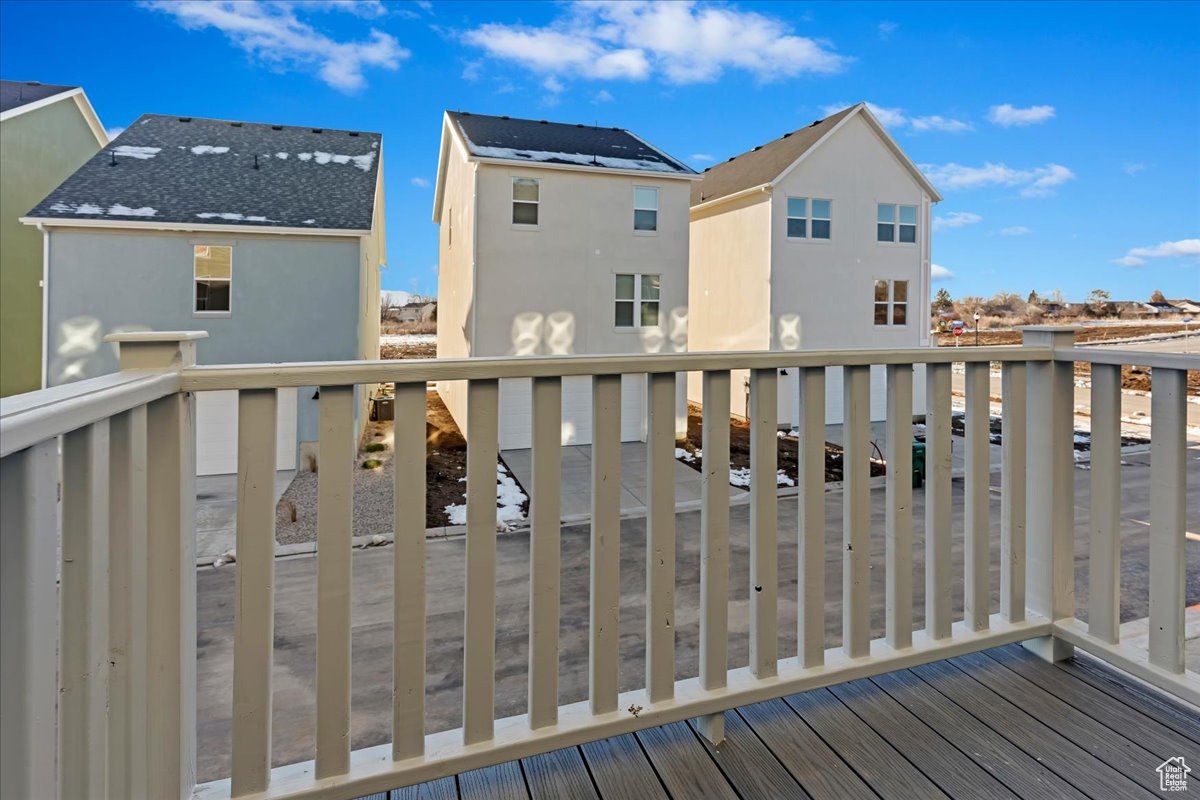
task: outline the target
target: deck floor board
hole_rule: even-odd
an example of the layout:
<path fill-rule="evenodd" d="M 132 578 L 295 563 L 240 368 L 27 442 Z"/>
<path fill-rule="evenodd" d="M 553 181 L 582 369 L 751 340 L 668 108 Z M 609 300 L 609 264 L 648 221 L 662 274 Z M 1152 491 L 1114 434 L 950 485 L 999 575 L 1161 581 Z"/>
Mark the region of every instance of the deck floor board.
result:
<path fill-rule="evenodd" d="M 1014 645 L 743 707 L 725 714 L 726 742 L 712 747 L 689 722 L 679 722 L 513 761 L 390 792 L 390 800 L 525 800 L 541 798 L 598 798 L 602 800 L 688 800 L 699 797 L 729 800 L 792 798 L 1021 798 L 1027 800 L 1145 798 L 1157 795 L 1156 766 L 1168 756 L 1181 755 L 1200 764 L 1200 714 L 1085 656 L 1057 665 L 1045 664 Z M 385 800 L 383 794 L 363 800 Z"/>

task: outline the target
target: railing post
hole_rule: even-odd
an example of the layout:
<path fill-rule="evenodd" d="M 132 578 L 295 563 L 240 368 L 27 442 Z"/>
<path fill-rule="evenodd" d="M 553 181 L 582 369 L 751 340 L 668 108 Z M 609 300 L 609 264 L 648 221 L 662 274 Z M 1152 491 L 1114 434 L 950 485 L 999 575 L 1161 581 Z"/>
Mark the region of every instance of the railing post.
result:
<path fill-rule="evenodd" d="M 147 454 L 146 695 L 145 747 L 147 771 L 147 797 L 191 797 L 196 778 L 196 588 L 195 565 L 195 402 L 192 393 L 181 392 L 147 404 L 147 441 L 153 444 Z M 109 335 L 105 340 L 119 343 L 122 370 L 170 370 L 195 365 L 195 342 L 208 336 L 204 331 L 184 332 L 138 332 Z"/>
<path fill-rule="evenodd" d="M 1073 361 L 1028 361 L 1027 368 L 1027 399 L 1026 543 L 1027 549 L 1026 574 L 1027 608 L 1050 621 L 1074 618 L 1074 568 Z M 1031 326 L 1022 328 L 1024 346 L 1059 350 L 1073 347 L 1075 329 L 1070 327 Z M 1073 646 L 1051 635 L 1024 642 L 1024 646 L 1047 661 L 1063 661 L 1073 655 Z"/>

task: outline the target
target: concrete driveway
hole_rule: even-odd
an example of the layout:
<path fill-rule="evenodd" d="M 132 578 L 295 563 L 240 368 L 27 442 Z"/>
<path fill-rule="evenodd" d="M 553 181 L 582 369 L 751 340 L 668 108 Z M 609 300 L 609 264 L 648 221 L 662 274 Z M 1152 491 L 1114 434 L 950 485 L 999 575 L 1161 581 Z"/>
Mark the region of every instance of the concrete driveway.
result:
<path fill-rule="evenodd" d="M 233 549 L 236 542 L 236 522 L 237 474 L 196 477 L 196 560 L 207 562 Z M 275 491 L 276 504 L 297 473 L 294 469 L 276 472 Z"/>

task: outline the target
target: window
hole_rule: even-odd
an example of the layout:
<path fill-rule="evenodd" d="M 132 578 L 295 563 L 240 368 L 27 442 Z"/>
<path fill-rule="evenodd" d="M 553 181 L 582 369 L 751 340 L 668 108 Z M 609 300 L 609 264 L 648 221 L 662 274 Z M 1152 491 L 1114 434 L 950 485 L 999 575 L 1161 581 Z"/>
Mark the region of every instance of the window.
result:
<path fill-rule="evenodd" d="M 907 280 L 875 280 L 874 285 L 874 325 L 879 326 L 902 326 L 907 324 Z"/>
<path fill-rule="evenodd" d="M 660 275 L 616 274 L 615 279 L 616 283 L 615 300 L 615 325 L 619 328 L 657 327 L 660 323 Z"/>
<path fill-rule="evenodd" d="M 915 243 L 917 226 L 917 207 L 912 205 L 879 204 L 877 220 L 877 242 L 888 242 Z"/>
<path fill-rule="evenodd" d="M 826 199 L 812 199 L 797 197 L 787 197 L 787 238 L 800 239 L 805 238 L 827 240 L 831 239 L 831 201 Z"/>
<path fill-rule="evenodd" d="M 651 187 L 634 187 L 634 231 L 657 231 L 659 189 Z"/>
<path fill-rule="evenodd" d="M 539 222 L 539 207 L 540 189 L 538 180 L 526 178 L 513 178 L 512 211 L 512 222 L 516 225 L 527 225 L 536 226 Z"/>
<path fill-rule="evenodd" d="M 194 245 L 194 309 L 196 313 L 217 313 L 228 314 L 231 310 L 231 280 L 232 246 Z"/>

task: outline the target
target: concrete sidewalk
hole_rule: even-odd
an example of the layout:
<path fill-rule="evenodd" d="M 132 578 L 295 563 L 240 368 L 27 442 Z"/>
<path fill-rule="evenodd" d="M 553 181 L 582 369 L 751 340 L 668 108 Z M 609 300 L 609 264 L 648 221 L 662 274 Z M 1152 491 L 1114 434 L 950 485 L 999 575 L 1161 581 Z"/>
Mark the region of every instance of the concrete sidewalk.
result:
<path fill-rule="evenodd" d="M 196 478 L 196 559 L 207 559 L 225 554 L 236 547 L 236 518 L 237 474 L 202 476 Z M 276 504 L 291 483 L 296 473 L 294 469 L 276 472 L 275 489 L 275 500 Z"/>
<path fill-rule="evenodd" d="M 591 448 L 588 444 L 562 447 L 561 487 L 562 491 L 561 515 L 565 518 L 591 514 Z M 648 507 L 646 443 L 642 442 L 626 442 L 621 444 L 620 484 L 621 511 L 627 511 Z M 676 460 L 675 464 L 676 490 L 676 504 L 701 500 L 701 476 L 700 472 Z M 503 450 L 500 455 L 526 491 L 532 491 L 531 449 Z M 731 498 L 743 495 L 744 491 L 731 487 Z"/>

